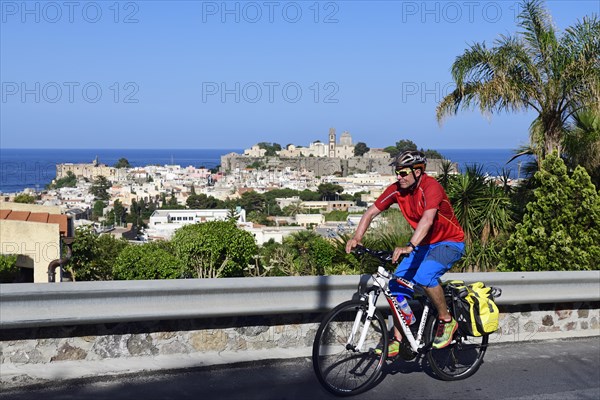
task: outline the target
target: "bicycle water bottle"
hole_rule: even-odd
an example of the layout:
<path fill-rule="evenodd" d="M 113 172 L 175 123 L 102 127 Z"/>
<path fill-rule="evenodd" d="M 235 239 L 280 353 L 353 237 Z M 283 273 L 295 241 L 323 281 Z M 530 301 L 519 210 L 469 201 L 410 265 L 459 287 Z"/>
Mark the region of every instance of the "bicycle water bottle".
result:
<path fill-rule="evenodd" d="M 406 299 L 403 295 L 398 295 L 397 300 L 399 304 L 401 313 L 408 325 L 412 325 L 416 322 L 416 318 Z"/>

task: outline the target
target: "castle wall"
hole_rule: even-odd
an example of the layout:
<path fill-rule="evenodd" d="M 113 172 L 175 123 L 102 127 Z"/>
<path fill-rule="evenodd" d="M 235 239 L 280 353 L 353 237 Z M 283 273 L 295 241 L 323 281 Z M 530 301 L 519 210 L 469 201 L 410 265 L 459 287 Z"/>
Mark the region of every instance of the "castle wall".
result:
<path fill-rule="evenodd" d="M 307 170 L 314 171 L 316 176 L 326 176 L 341 173 L 343 177 L 356 173 L 361 173 L 376 172 L 387 175 L 392 174 L 392 167 L 389 166 L 392 160 L 391 158 L 381 158 L 351 157 L 347 159 L 335 158 L 301 157 L 289 158 L 267 157 L 250 157 L 230 154 L 221 157 L 221 172 L 232 172 L 238 169 L 244 169 L 256 162 L 260 162 L 268 169 L 277 169 L 282 170 L 288 167 L 294 170 Z M 427 169 L 427 173 L 431 175 L 438 175 L 441 171 L 441 160 L 432 159 L 428 161 Z"/>

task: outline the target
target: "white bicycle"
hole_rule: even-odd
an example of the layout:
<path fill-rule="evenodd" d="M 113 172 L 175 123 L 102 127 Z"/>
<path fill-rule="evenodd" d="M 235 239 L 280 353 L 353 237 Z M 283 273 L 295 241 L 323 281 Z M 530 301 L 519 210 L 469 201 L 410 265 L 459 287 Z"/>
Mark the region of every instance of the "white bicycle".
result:
<path fill-rule="evenodd" d="M 451 344 L 442 349 L 433 349 L 432 344 L 437 328 L 437 311 L 419 286 L 400 278 L 402 284 L 414 290 L 416 299 L 421 306 L 421 317 L 410 327 L 402 316 L 398 302 L 389 290 L 388 283 L 392 276 L 383 266 L 391 261 L 391 252 L 373 250 L 360 246 L 355 249 L 356 254 L 368 254 L 378 259 L 382 264 L 365 285 L 359 288 L 358 299 L 344 302 L 338 305 L 324 317 L 317 331 L 313 346 L 313 367 L 319 382 L 331 393 L 341 396 L 353 395 L 366 391 L 375 384 L 388 357 L 388 341 L 391 329 L 395 326 L 403 333 L 399 356 L 408 361 L 422 362 L 426 359 L 434 374 L 442 380 L 457 380 L 464 379 L 474 374 L 482 363 L 489 339 L 489 335 L 477 337 L 468 336 L 458 329 L 454 335 Z M 391 315 L 388 322 L 376 304 L 380 294 L 383 294 L 390 308 Z M 452 291 L 445 288 L 446 297 L 450 311 L 453 303 Z"/>

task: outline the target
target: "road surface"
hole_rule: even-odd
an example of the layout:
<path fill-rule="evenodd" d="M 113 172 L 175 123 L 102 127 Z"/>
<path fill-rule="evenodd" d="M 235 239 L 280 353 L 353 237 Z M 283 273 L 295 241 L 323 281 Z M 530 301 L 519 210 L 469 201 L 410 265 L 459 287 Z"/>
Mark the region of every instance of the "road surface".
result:
<path fill-rule="evenodd" d="M 475 375 L 465 380 L 456 382 L 444 382 L 436 379 L 428 373 L 428 367 L 402 361 L 396 361 L 387 366 L 385 374 L 376 387 L 352 399 L 470 399 L 542 400 L 600 399 L 600 337 L 507 344 L 492 344 L 486 354 L 483 365 Z M 259 362 L 225 366 L 80 380 L 48 385 L 6 390 L 0 395 L 1 399 L 81 399 L 90 400 L 105 399 L 109 400 L 152 399 L 303 399 L 330 399 L 335 397 L 322 389 L 314 375 L 310 358 L 292 360 Z"/>

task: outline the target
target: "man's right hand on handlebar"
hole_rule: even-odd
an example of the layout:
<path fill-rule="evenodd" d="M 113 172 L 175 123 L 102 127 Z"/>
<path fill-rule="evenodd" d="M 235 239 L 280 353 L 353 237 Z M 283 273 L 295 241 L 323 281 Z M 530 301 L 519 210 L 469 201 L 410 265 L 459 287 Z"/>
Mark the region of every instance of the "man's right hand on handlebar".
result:
<path fill-rule="evenodd" d="M 352 252 L 353 249 L 357 246 L 361 244 L 359 240 L 353 237 L 347 242 L 345 249 L 348 254 Z"/>

